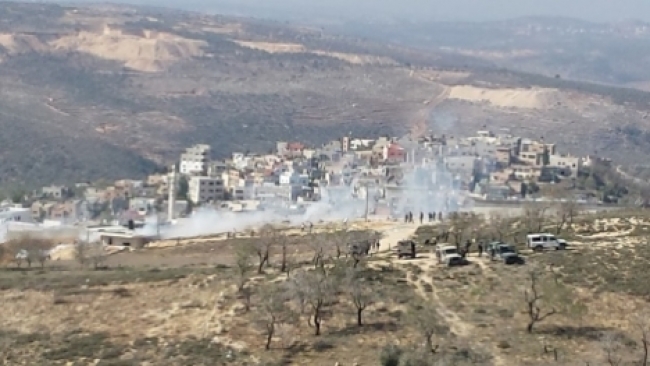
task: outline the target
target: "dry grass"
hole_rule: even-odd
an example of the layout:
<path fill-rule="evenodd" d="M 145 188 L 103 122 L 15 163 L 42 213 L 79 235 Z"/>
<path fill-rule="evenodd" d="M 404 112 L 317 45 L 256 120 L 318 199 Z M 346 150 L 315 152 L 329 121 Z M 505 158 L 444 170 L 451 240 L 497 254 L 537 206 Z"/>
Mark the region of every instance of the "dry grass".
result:
<path fill-rule="evenodd" d="M 191 364 L 196 365 L 261 363 L 268 365 L 291 364 L 331 365 L 338 361 L 342 364 L 377 365 L 383 348 L 390 343 L 408 351 L 423 342 L 408 315 L 419 298 L 436 308 L 447 331 L 433 338 L 441 346 L 439 357 L 456 360 L 457 364 L 517 366 L 525 365 L 601 363 L 603 355 L 602 334 L 611 333 L 619 336 L 622 354 L 637 358 L 639 337 L 631 314 L 645 311 L 649 293 L 647 289 L 650 252 L 645 242 L 648 221 L 637 215 L 588 221 L 583 216 L 573 228 L 572 251 L 524 254 L 527 264 L 523 266 L 506 266 L 502 263 L 472 256 L 468 267 L 448 268 L 437 265 L 425 246 L 419 248 L 420 258 L 413 260 L 398 260 L 383 254 L 368 259 L 362 278 L 376 290 L 378 301 L 364 312 L 365 325 L 358 328 L 353 307 L 345 293 L 339 292 L 328 305 L 321 336 L 315 336 L 305 317 L 297 323 L 281 327 L 273 340 L 271 351 L 263 351 L 264 337 L 256 321 L 256 304 L 262 287 L 269 281 L 282 281 L 287 277 L 278 271 L 279 258 L 277 248 L 271 258 L 272 266 L 247 284 L 253 293 L 251 312 L 244 311 L 244 298 L 236 292 L 235 268 L 231 268 L 232 250 L 249 239 L 202 241 L 177 247 L 145 250 L 114 255 L 107 271 L 80 270 L 75 264 L 53 262 L 43 270 L 10 268 L 0 271 L 0 288 L 5 316 L 0 319 L 0 345 L 4 355 L 16 363 L 38 360 L 45 366 L 70 363 L 86 364 L 93 358 L 101 358 L 104 365 L 128 365 L 143 361 L 159 365 Z M 552 269 L 560 282 L 571 289 L 565 296 L 562 312 L 537 325 L 532 335 L 525 331 L 527 316 L 522 294 L 528 283 L 528 272 L 532 267 Z M 311 269 L 308 236 L 291 248 L 301 252 L 302 267 Z M 422 226 L 414 236 L 421 243 L 437 230 L 432 226 Z M 576 233 L 588 225 L 595 230 Z"/>

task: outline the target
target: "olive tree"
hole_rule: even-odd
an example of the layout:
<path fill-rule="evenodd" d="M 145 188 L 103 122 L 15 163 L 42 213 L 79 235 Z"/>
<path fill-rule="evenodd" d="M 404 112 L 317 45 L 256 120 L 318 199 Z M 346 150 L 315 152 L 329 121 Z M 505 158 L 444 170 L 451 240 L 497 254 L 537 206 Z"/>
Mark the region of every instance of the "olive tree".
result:
<path fill-rule="evenodd" d="M 235 252 L 235 266 L 237 285 L 238 292 L 243 292 L 246 284 L 250 276 L 250 272 L 253 270 L 254 266 L 252 259 L 253 254 L 248 247 L 243 246 L 237 248 Z"/>
<path fill-rule="evenodd" d="M 359 269 L 355 267 L 356 268 L 348 268 L 345 280 L 345 290 L 356 311 L 357 326 L 363 326 L 362 315 L 364 310 L 375 302 L 376 297 L 375 292 L 368 282 L 365 281 Z"/>
<path fill-rule="evenodd" d="M 423 337 L 427 352 L 436 353 L 440 346 L 438 344 L 434 345 L 434 341 L 433 339 L 435 335 L 442 335 L 449 332 L 449 328 L 445 326 L 440 316 L 433 303 L 429 301 L 418 301 L 407 313 L 408 321 Z"/>
<path fill-rule="evenodd" d="M 255 310 L 258 325 L 263 329 L 265 336 L 265 349 L 269 350 L 271 347 L 272 340 L 279 326 L 295 322 L 296 315 L 288 304 L 290 297 L 286 287 L 275 283 L 271 283 L 261 289 L 259 298 Z"/>
<path fill-rule="evenodd" d="M 528 272 L 528 280 L 529 278 L 528 288 L 524 290 L 524 298 L 526 306 L 526 312 L 529 319 L 526 328 L 528 333 L 532 333 L 535 325 L 558 313 L 558 311 L 552 300 L 553 290 L 548 286 L 549 282 L 543 272 L 537 269 L 533 269 Z"/>
<path fill-rule="evenodd" d="M 257 274 L 263 274 L 263 267 L 268 264 L 272 247 L 277 241 L 280 234 L 276 228 L 270 225 L 264 225 L 259 232 L 259 237 L 251 238 L 247 243 L 251 252 L 255 253 L 258 258 Z"/>
<path fill-rule="evenodd" d="M 91 265 L 96 271 L 105 263 L 108 258 L 108 253 L 103 243 L 99 242 L 93 242 L 89 243 L 81 241 L 77 241 L 74 245 L 74 254 L 75 258 L 80 265 L 83 266 Z"/>
<path fill-rule="evenodd" d="M 291 280 L 290 287 L 292 293 L 292 297 L 299 301 L 302 312 L 307 314 L 308 325 L 314 328 L 314 332 L 316 336 L 321 335 L 321 327 L 323 318 L 334 297 L 337 292 L 338 282 L 335 276 L 328 275 L 327 272 L 319 270 L 310 270 L 297 273 Z"/>
<path fill-rule="evenodd" d="M 45 263 L 50 257 L 50 251 L 54 245 L 50 240 L 29 235 L 21 235 L 20 237 L 10 240 L 6 245 L 9 252 L 13 255 L 13 259 L 19 267 L 23 261 L 26 262 L 29 268 L 35 262 L 40 264 L 41 268 L 43 268 Z"/>

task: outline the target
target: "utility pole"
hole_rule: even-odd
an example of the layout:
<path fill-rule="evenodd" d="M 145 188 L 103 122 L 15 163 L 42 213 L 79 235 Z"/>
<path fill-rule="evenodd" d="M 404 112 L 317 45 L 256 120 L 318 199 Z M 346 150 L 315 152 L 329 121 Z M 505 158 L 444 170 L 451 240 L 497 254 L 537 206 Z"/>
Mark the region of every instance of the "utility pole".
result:
<path fill-rule="evenodd" d="M 159 211 L 160 210 L 156 209 L 156 221 L 157 239 L 161 238 L 160 237 L 160 218 Z"/>
<path fill-rule="evenodd" d="M 370 184 L 366 183 L 363 185 L 365 188 L 366 201 L 365 212 L 365 221 L 368 222 L 369 210 L 369 185 Z"/>

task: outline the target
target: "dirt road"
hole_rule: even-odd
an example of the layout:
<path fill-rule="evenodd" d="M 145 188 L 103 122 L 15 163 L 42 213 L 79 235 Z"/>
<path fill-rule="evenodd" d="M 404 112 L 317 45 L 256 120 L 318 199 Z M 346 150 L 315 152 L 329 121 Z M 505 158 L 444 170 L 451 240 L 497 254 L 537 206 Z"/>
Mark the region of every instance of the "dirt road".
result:
<path fill-rule="evenodd" d="M 392 254 L 392 249 L 396 247 L 399 241 L 409 239 L 416 232 L 418 225 L 414 223 L 412 224 L 396 223 L 394 226 L 383 229 L 384 236 L 380 244 L 380 249 L 381 255 L 385 255 L 388 261 L 392 261 L 399 266 L 414 265 L 420 268 L 423 274 L 416 280 L 411 276 L 406 276 L 407 282 L 415 286 L 417 292 L 423 299 L 427 300 L 436 305 L 436 309 L 441 318 L 443 318 L 454 334 L 461 337 L 470 338 L 474 331 L 474 325 L 462 319 L 461 316 L 446 306 L 440 298 L 438 294 L 441 290 L 433 279 L 432 272 L 442 269 L 437 266 L 432 267 L 433 259 L 428 256 L 424 256 L 418 259 L 412 260 L 395 260 Z M 494 365 L 499 366 L 506 365 L 503 358 L 501 357 L 496 349 L 486 349 L 493 355 Z M 483 261 L 479 261 L 479 265 L 484 269 L 489 270 Z M 431 286 L 432 291 L 425 291 L 425 285 Z"/>

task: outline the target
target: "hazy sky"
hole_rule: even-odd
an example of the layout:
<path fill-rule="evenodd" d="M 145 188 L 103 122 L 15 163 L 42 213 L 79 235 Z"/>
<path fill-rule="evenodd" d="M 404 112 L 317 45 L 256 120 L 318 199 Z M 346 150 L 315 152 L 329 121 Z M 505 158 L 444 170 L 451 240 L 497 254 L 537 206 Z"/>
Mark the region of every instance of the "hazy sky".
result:
<path fill-rule="evenodd" d="M 616 21 L 632 19 L 641 19 L 650 22 L 650 0 L 118 0 L 109 2 L 115 2 L 154 5 L 217 13 L 239 13 L 254 16 L 271 16 L 277 19 L 311 18 L 315 17 L 332 19 L 341 16 L 348 18 L 365 18 L 369 16 L 385 18 L 397 17 L 418 20 L 491 20 L 533 15 L 543 15 L 562 16 L 595 21 Z M 78 0 L 75 2 L 102 2 L 102 0 Z M 59 2 L 55 0 L 44 0 L 51 2 Z"/>
<path fill-rule="evenodd" d="M 121 2 L 132 2 L 156 4 L 195 10 L 207 10 L 213 12 L 231 12 L 241 10 L 246 13 L 255 12 L 260 13 L 249 15 L 271 14 L 276 18 L 288 18 L 308 16 L 333 17 L 344 14 L 349 18 L 365 17 L 369 14 L 379 17 L 409 17 L 420 20 L 426 19 L 437 20 L 489 20 L 531 15 L 546 15 L 563 16 L 598 21 L 615 21 L 631 19 L 642 19 L 650 22 L 650 0 L 317 0 L 121 0 Z"/>

